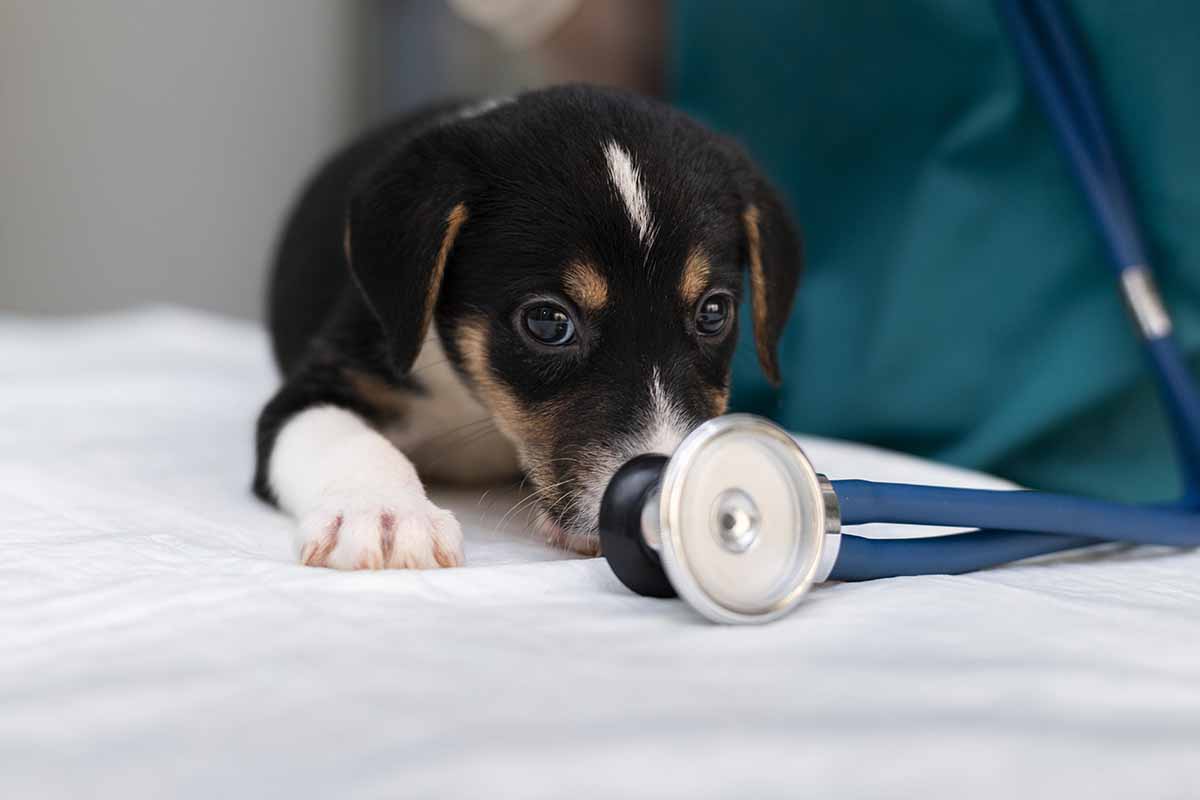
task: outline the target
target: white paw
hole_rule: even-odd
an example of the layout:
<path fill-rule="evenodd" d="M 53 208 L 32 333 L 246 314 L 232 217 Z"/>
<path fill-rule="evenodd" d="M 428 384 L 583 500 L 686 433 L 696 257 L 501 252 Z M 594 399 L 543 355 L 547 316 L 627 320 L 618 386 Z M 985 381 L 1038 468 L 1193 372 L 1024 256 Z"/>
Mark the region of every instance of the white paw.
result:
<path fill-rule="evenodd" d="M 389 502 L 360 497 L 328 498 L 320 508 L 302 516 L 299 523 L 299 557 L 302 564 L 347 570 L 396 568 L 414 568 L 418 569 L 459 566 L 464 563 L 461 528 L 452 513 L 436 507 L 423 496 L 409 496 Z"/>

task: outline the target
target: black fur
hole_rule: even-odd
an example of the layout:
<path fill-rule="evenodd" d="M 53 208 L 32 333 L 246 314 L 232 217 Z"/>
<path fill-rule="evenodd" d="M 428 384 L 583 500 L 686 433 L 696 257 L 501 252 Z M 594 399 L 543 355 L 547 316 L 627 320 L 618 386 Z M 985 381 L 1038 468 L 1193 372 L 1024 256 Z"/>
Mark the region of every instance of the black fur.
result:
<path fill-rule="evenodd" d="M 451 209 L 461 202 L 469 212 L 447 261 L 434 321 L 445 348 L 466 382 L 471 380 L 458 345 L 459 322 L 470 317 L 486 326 L 490 370 L 525 408 L 555 416 L 549 435 L 562 462 L 545 468 L 555 481 L 570 477 L 570 459 L 583 459 L 594 444 L 632 435 L 651 391 L 649 371 L 657 368 L 681 413 L 694 423 L 714 414 L 713 397 L 726 389 L 738 321 L 723 335 L 705 341 L 690 328 L 694 309 L 684 307 L 677 287 L 689 251 L 700 245 L 715 268 L 712 283 L 740 299 L 748 245 L 742 216 L 751 204 L 758 208 L 768 295 L 764 370 L 773 373 L 775 346 L 790 308 L 800 266 L 799 242 L 782 202 L 738 147 L 660 103 L 621 92 L 577 86 L 532 92 L 478 117 L 457 119 L 451 106 L 418 112 L 365 137 L 336 156 L 310 182 L 288 221 L 272 275 L 270 322 L 275 353 L 286 381 L 259 418 L 256 493 L 271 500 L 265 471 L 276 434 L 291 415 L 317 403 L 340 405 L 380 423 L 380 411 L 359 397 L 346 381 L 347 367 L 407 391 L 421 390 L 408 373 L 421 345 L 420 325 L 432 272 Z M 518 310 L 532 296 L 551 296 L 563 302 L 563 268 L 580 259 L 599 266 L 608 282 L 609 301 L 601 313 L 579 319 L 579 345 L 557 353 L 533 346 L 521 331 Z M 633 231 L 626 208 L 607 180 L 603 145 L 612 140 L 627 146 L 639 168 L 657 230 L 649 250 Z M 342 250 L 348 224 L 350 265 Z M 547 504 L 565 496 L 562 489 L 547 496 Z"/>

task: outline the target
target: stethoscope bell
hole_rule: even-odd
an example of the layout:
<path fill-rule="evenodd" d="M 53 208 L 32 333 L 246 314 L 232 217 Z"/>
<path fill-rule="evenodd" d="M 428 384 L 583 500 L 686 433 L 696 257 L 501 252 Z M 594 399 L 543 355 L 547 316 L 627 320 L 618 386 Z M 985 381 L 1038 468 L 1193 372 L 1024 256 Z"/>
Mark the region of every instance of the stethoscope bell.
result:
<path fill-rule="evenodd" d="M 599 523 L 602 550 L 617 577 L 632 591 L 657 598 L 678 595 L 706 618 L 721 623 L 762 623 L 789 613 L 814 583 L 826 579 L 837 553 L 839 523 L 836 498 L 825 478 L 817 474 L 800 448 L 783 429 L 751 415 L 728 415 L 704 423 L 686 438 L 671 457 L 644 455 L 629 461 L 613 476 L 602 500 Z"/>

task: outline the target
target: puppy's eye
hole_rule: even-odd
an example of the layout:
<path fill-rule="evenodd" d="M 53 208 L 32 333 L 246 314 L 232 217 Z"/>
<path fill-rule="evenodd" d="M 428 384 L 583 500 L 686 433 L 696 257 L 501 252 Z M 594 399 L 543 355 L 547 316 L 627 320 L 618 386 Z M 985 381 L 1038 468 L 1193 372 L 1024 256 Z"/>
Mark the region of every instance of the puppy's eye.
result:
<path fill-rule="evenodd" d="M 726 327 L 732 315 L 732 308 L 729 296 L 724 294 L 712 294 L 701 300 L 697 307 L 695 318 L 695 329 L 701 336 L 715 336 L 721 333 Z"/>
<path fill-rule="evenodd" d="M 575 325 L 567 311 L 558 305 L 544 303 L 529 307 L 523 313 L 523 324 L 527 332 L 535 341 L 548 346 L 563 346 L 571 343 L 575 337 Z"/>

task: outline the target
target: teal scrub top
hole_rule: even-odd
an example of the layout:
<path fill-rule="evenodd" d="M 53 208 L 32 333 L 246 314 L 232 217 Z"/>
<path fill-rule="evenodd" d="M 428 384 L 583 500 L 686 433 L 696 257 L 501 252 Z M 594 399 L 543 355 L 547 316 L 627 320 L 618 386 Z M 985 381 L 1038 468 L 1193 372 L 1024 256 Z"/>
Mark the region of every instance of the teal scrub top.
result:
<path fill-rule="evenodd" d="M 806 270 L 780 350 L 784 386 L 772 391 L 759 372 L 746 324 L 734 369 L 733 408 L 765 414 L 796 431 L 861 441 L 1003 475 L 1027 486 L 1131 500 L 1167 499 L 1181 489 L 1168 430 L 1093 223 L 991 4 L 977 0 L 932 0 L 831 2 L 680 0 L 673 5 L 671 91 L 677 105 L 742 142 L 786 195 L 805 238 Z M 1166 0 L 1154 3 L 1073 3 L 1069 5 L 1093 65 L 1139 211 L 1160 286 L 1193 366 L 1200 344 L 1200 9 L 1194 0 Z"/>

